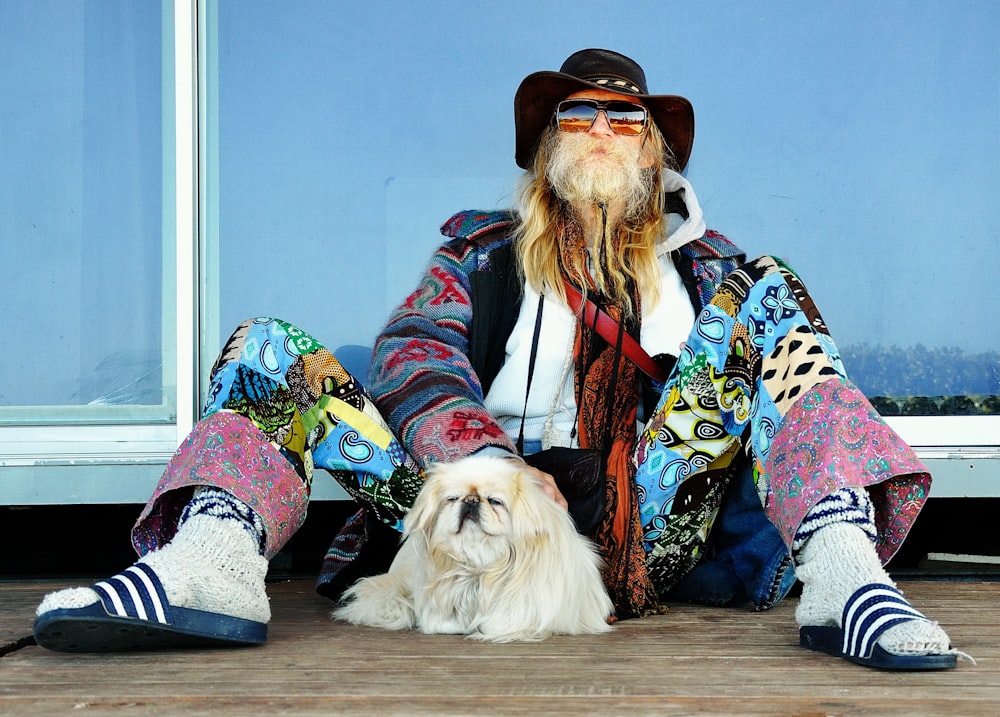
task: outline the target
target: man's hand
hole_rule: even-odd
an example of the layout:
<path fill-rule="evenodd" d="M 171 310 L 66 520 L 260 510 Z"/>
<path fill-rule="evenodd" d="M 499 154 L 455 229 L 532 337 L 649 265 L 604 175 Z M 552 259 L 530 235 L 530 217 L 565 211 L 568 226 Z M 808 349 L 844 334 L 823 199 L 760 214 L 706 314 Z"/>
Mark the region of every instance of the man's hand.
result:
<path fill-rule="evenodd" d="M 509 460 L 515 460 L 523 464 L 523 471 L 527 474 L 536 478 L 540 483 L 543 490 L 548 497 L 552 499 L 561 507 L 565 510 L 569 508 L 566 500 L 559 490 L 553 477 L 549 474 L 529 465 L 521 457 L 513 457 Z"/>

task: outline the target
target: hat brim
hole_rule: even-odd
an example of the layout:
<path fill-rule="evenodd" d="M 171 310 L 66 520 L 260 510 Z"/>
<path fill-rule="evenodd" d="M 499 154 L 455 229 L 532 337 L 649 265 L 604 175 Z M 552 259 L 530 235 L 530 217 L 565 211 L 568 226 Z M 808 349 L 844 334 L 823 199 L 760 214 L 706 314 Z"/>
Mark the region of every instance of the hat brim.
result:
<path fill-rule="evenodd" d="M 683 171 L 687 164 L 692 150 L 694 134 L 694 114 L 692 105 L 686 98 L 674 95 L 659 95 L 637 94 L 593 83 L 565 73 L 550 71 L 542 71 L 531 74 L 522 81 L 515 95 L 514 104 L 515 133 L 516 137 L 515 160 L 519 167 L 526 169 L 531 167 L 538 142 L 545 128 L 551 120 L 556 104 L 569 95 L 583 90 L 592 89 L 619 91 L 624 95 L 633 96 L 647 107 L 653 120 L 673 153 L 679 170 Z"/>

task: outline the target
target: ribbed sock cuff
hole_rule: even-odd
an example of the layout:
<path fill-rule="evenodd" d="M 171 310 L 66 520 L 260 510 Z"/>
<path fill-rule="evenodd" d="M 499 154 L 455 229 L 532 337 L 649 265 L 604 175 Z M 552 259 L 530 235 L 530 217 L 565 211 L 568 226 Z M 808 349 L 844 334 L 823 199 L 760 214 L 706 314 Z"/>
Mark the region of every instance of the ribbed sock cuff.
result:
<path fill-rule="evenodd" d="M 877 539 L 877 533 L 874 521 L 874 507 L 866 491 L 861 488 L 843 488 L 825 497 L 809 510 L 795 534 L 792 545 L 792 551 L 796 554 L 810 537 L 819 529 L 838 522 L 850 523 L 862 529 L 874 545 Z"/>
<path fill-rule="evenodd" d="M 196 489 L 192 498 L 183 510 L 178 523 L 178 529 L 188 520 L 197 515 L 206 515 L 238 525 L 248 532 L 260 554 L 264 554 L 266 546 L 266 530 L 262 518 L 248 505 L 227 492 L 211 486 L 201 486 Z"/>

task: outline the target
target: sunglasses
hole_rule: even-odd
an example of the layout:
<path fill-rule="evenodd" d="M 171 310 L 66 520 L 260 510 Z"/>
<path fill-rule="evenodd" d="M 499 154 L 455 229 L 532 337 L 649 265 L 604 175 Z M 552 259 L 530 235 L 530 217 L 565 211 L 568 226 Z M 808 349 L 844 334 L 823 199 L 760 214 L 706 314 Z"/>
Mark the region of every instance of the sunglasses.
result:
<path fill-rule="evenodd" d="M 614 100 L 602 102 L 591 99 L 571 99 L 561 101 L 557 106 L 555 114 L 556 123 L 559 130 L 570 132 L 585 132 L 590 129 L 601 111 L 605 113 L 610 128 L 617 134 L 634 136 L 642 134 L 646 127 L 648 116 L 647 110 L 643 105 L 623 100 Z"/>

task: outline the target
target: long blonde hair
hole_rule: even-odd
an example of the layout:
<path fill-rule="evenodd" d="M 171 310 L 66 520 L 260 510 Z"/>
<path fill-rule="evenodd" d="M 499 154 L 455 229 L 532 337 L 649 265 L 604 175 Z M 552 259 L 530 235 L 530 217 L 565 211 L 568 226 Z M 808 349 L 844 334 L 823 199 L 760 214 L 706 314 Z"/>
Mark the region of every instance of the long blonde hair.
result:
<path fill-rule="evenodd" d="M 622 218 L 616 232 L 604 231 L 600 250 L 601 258 L 594 261 L 593 278 L 597 291 L 624 310 L 628 316 L 634 316 L 635 309 L 628 285 L 633 282 L 640 295 L 655 304 L 659 297 L 659 268 L 656 253 L 656 241 L 666 232 L 661 185 L 663 168 L 672 164 L 672 155 L 658 129 L 651 122 L 642 148 L 654 158 L 647 179 L 652 187 L 647 202 Z M 546 168 L 559 131 L 550 125 L 542 135 L 532 168 L 522 176 L 518 189 L 520 221 L 515 234 L 515 246 L 524 280 L 537 291 L 566 302 L 561 270 L 578 286 L 587 287 L 589 272 L 586 255 L 571 256 L 566 266 L 560 256 L 560 233 L 562 224 L 571 217 L 571 210 L 555 193 L 546 177 Z"/>

